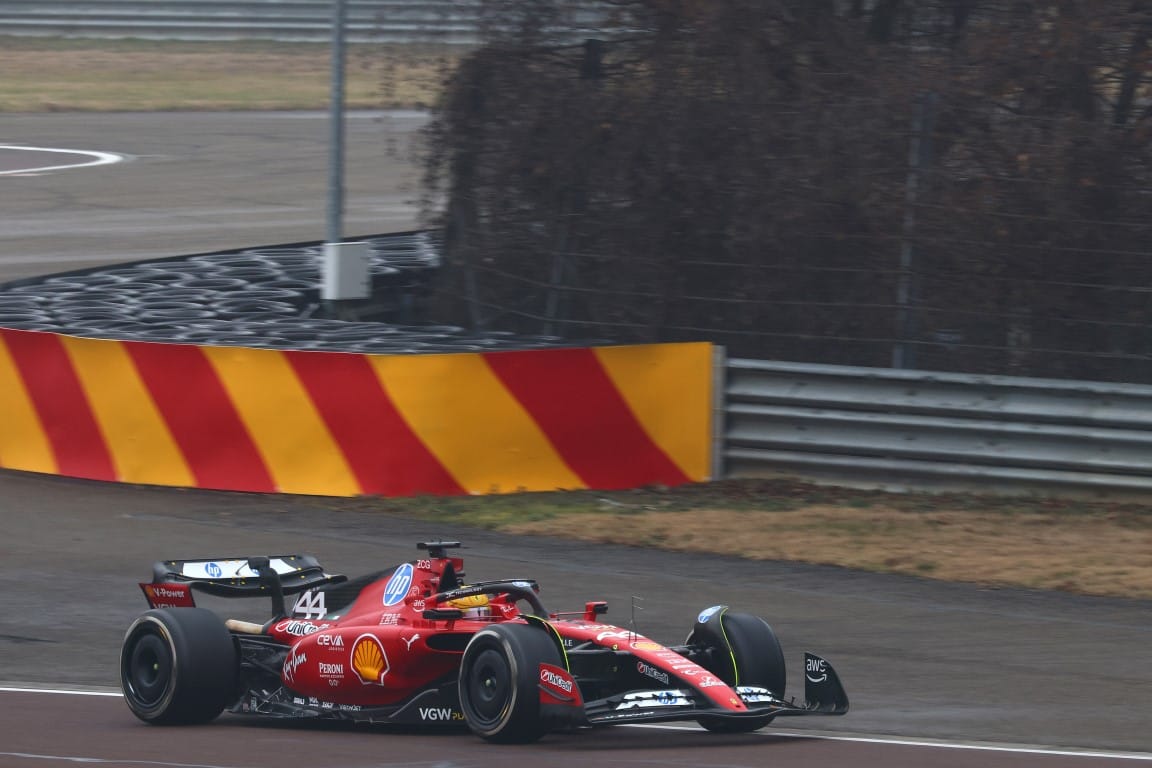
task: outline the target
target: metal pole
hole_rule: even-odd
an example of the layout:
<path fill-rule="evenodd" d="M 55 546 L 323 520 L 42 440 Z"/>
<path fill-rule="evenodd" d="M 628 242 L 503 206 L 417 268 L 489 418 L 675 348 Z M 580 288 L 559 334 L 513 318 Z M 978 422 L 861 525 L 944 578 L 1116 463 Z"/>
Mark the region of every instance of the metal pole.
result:
<path fill-rule="evenodd" d="M 344 205 L 344 102 L 345 80 L 345 0 L 333 0 L 331 50 L 331 81 L 329 119 L 330 127 L 328 199 L 327 216 L 327 243 L 339 243 L 343 238 L 342 228 Z"/>
<path fill-rule="evenodd" d="M 917 300 L 914 274 L 915 250 L 912 240 L 915 234 L 916 224 L 915 210 L 920 194 L 921 175 L 931 161 L 932 136 L 936 95 L 929 93 L 919 96 L 912 124 L 912 135 L 909 147 L 909 167 L 905 185 L 904 216 L 900 252 L 896 302 L 897 306 L 897 339 L 892 351 L 892 367 L 898 369 L 915 368 L 915 347 L 911 346 L 916 330 L 915 304 Z"/>
<path fill-rule="evenodd" d="M 712 453 L 710 465 L 711 480 L 716 481 L 725 479 L 726 466 L 727 404 L 728 363 L 727 348 L 716 344 L 713 348 L 712 395 L 712 426 L 711 447 Z"/>

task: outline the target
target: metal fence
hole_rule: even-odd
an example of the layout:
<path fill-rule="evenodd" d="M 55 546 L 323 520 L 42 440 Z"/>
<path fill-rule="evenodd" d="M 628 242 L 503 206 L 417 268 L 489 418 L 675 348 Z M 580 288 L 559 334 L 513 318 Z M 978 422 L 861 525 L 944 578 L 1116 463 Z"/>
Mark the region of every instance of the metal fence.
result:
<path fill-rule="evenodd" d="M 199 40 L 261 40 L 324 42 L 330 38 L 333 0 L 36 0 L 29 2 L 6 0 L 0 4 L 0 35 Z M 346 0 L 347 39 L 352 42 L 389 42 L 476 45 L 487 23 L 480 0 Z M 588 12 L 588 3 L 573 2 L 571 8 L 572 20 L 579 22 Z"/>
<path fill-rule="evenodd" d="M 937 485 L 983 489 L 1145 493 L 1152 490 L 1152 386 L 956 374 L 940 374 L 884 369 L 730 359 L 725 367 L 722 449 L 723 476 L 738 477 L 791 474 L 899 488 Z"/>

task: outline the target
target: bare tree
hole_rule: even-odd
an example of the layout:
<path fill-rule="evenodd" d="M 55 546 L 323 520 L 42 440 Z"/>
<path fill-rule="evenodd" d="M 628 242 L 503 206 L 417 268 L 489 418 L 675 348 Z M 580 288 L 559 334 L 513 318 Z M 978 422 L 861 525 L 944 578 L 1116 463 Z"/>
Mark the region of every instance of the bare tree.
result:
<path fill-rule="evenodd" d="M 894 343 L 914 346 L 919 365 L 960 370 L 1131 379 L 1134 362 L 1147 356 L 1148 235 L 1149 11 L 1133 0 L 727 0 L 605 0 L 591 4 L 596 29 L 567 2 L 504 0 L 492 4 L 492 39 L 456 70 L 429 133 L 428 200 L 447 198 L 447 207 L 429 207 L 431 220 L 445 229 L 449 251 L 437 313 L 469 324 L 524 332 L 648 341 L 704 338 L 726 343 L 736 355 L 888 366 Z"/>

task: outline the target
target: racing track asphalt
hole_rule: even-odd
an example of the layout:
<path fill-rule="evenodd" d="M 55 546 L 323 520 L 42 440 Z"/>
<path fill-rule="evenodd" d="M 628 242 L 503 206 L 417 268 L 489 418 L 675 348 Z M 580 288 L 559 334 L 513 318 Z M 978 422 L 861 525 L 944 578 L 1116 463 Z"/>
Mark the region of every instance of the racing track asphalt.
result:
<path fill-rule="evenodd" d="M 330 569 L 355 575 L 416 556 L 413 542 L 428 537 L 462 538 L 471 578 L 526 576 L 541 580 L 547 605 L 570 609 L 597 597 L 610 600 L 610 621 L 628 624 L 633 594 L 643 598 L 635 615 L 639 630 L 664 643 L 680 641 L 700 608 L 722 601 L 769 618 L 780 634 L 795 682 L 803 649 L 822 653 L 838 667 L 854 707 L 845 718 L 813 718 L 785 723 L 813 733 L 891 734 L 904 737 L 1151 752 L 1152 672 L 1152 603 L 978 587 L 783 563 L 758 563 L 733 557 L 711 557 L 500 535 L 455 526 L 382 517 L 358 511 L 356 500 L 261 496 L 109 485 L 0 470 L 0 682 L 114 687 L 118 646 L 128 622 L 145 607 L 136 583 L 147 578 L 155 558 L 300 551 L 316 554 Z M 30 176 L 1 176 L 0 281 L 114 261 L 321 238 L 324 205 L 300 202 L 324 196 L 321 121 L 306 115 L 38 115 L 6 117 L 2 142 L 133 154 L 129 163 Z M 346 734 L 254 728 L 225 716 L 217 726 L 184 730 L 144 728 L 113 698 L 0 692 L 0 766 L 49 766 L 97 756 L 115 766 L 132 760 L 224 766 L 322 764 L 340 768 L 364 765 L 500 765 L 519 752 L 484 745 L 469 736 Z M 526 750 L 539 762 L 559 766 L 595 762 L 740 766 L 795 759 L 805 765 L 1094 765 L 1103 758 L 932 750 L 851 742 L 796 742 L 766 736 L 726 737 L 666 730 L 619 729 L 588 736 L 554 736 Z M 412 169 L 398 168 L 350 183 L 349 207 L 362 234 L 412 228 Z M 381 152 L 389 122 L 362 117 L 353 154 Z M 263 618 L 264 605 L 245 603 L 241 617 Z M 14 753 L 61 756 L 57 763 Z M 377 201 L 362 209 L 356 197 Z"/>
<path fill-rule="evenodd" d="M 220 113 L 6 114 L 0 126 L 0 144 L 107 152 L 125 156 L 122 163 L 70 170 L 0 175 L 0 282 L 33 275 L 93 267 L 111 263 L 274 244 L 324 240 L 328 194 L 327 114 L 316 112 L 271 112 L 267 113 Z M 346 121 L 345 237 L 416 229 L 419 169 L 413 158 L 414 142 L 427 117 L 418 111 L 352 112 Z M 0 149 L 0 170 L 27 171 L 41 153 L 43 166 L 60 164 L 61 154 Z"/>

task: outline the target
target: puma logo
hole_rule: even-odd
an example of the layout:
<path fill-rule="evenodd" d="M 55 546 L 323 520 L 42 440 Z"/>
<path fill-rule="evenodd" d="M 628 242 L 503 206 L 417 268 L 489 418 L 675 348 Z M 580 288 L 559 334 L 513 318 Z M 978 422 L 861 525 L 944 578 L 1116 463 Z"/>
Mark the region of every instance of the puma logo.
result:
<path fill-rule="evenodd" d="M 410 650 L 411 646 L 413 642 L 420 638 L 420 634 L 418 633 L 409 638 L 401 638 L 406 644 L 407 649 Z"/>

